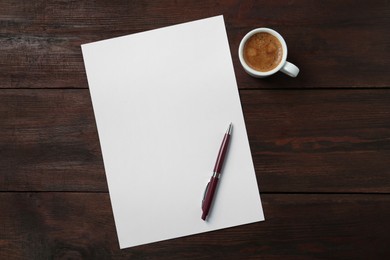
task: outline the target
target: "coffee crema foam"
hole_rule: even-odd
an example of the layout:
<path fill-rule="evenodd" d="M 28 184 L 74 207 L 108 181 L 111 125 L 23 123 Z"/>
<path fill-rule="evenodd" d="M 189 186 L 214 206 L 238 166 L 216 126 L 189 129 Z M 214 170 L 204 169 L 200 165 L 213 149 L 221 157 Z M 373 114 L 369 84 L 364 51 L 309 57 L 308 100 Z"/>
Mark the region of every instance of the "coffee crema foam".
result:
<path fill-rule="evenodd" d="M 279 40 L 274 36 L 268 33 L 264 32 L 260 32 L 253 35 L 248 39 L 245 45 L 243 50 L 244 58 L 247 64 L 253 69 L 261 72 L 265 72 L 269 71 L 273 69 L 279 65 L 282 59 L 283 53 L 283 49 L 281 44 Z"/>

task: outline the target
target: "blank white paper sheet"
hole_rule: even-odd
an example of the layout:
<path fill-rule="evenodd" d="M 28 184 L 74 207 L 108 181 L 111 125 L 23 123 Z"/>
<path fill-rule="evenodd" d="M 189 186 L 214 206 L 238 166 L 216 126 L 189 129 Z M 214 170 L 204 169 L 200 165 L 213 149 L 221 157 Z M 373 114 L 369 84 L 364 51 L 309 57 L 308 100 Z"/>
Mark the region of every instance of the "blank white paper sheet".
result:
<path fill-rule="evenodd" d="M 223 16 L 209 18 L 130 35 L 81 45 L 98 131 L 120 248 L 125 248 L 264 220 L 263 212 L 235 77 Z M 201 202 L 206 185 L 209 181 L 223 136 L 232 121 L 233 127 L 232 136 L 213 206 L 206 222 L 202 220 Z"/>

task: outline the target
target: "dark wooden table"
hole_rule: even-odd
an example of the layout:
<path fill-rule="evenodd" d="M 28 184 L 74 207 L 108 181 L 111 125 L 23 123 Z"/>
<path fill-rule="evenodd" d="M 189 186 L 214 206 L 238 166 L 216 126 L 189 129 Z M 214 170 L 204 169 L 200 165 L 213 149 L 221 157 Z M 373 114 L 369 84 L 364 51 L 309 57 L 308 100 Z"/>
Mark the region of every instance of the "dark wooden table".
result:
<path fill-rule="evenodd" d="M 390 5 L 388 0 L 363 1 L 351 0 L 314 1 L 310 0 L 282 1 L 197 1 L 112 1 L 98 0 L 92 1 L 0 0 L 0 259 L 313 259 L 390 259 Z M 123 250 L 119 250 L 94 117 L 80 48 L 81 44 L 208 17 L 224 14 L 238 84 L 259 186 L 261 191 L 266 221 L 224 230 L 165 241 Z M 237 49 L 241 38 L 251 29 L 262 26 L 277 29 L 285 38 L 289 48 L 289 60 L 300 67 L 301 73 L 296 79 L 280 74 L 264 79 L 254 79 L 247 75 L 238 62 Z"/>

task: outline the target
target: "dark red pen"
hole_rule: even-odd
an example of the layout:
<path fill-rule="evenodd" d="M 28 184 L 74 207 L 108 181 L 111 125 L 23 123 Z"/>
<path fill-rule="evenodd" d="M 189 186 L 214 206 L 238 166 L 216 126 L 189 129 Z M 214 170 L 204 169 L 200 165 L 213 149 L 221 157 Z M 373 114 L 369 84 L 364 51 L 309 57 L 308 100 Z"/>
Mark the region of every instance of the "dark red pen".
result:
<path fill-rule="evenodd" d="M 232 123 L 230 123 L 229 127 L 225 134 L 220 147 L 216 162 L 214 167 L 213 174 L 208 184 L 207 184 L 204 196 L 202 203 L 202 209 L 203 213 L 201 219 L 205 220 L 209 213 L 215 193 L 218 182 L 219 179 L 221 175 L 221 171 L 224 161 L 228 147 L 229 142 L 232 131 Z"/>

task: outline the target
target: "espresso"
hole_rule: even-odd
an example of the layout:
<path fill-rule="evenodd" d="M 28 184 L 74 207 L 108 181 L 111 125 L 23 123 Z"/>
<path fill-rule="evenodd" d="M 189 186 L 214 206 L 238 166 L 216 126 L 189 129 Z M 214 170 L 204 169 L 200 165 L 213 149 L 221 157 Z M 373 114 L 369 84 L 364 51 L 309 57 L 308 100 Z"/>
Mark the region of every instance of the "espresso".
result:
<path fill-rule="evenodd" d="M 258 71 L 265 72 L 269 71 L 273 69 L 279 65 L 282 59 L 283 53 L 283 49 L 281 44 L 279 40 L 274 36 L 268 33 L 264 32 L 259 33 L 255 34 L 248 39 L 243 49 L 243 55 L 246 62 L 251 68 Z"/>

